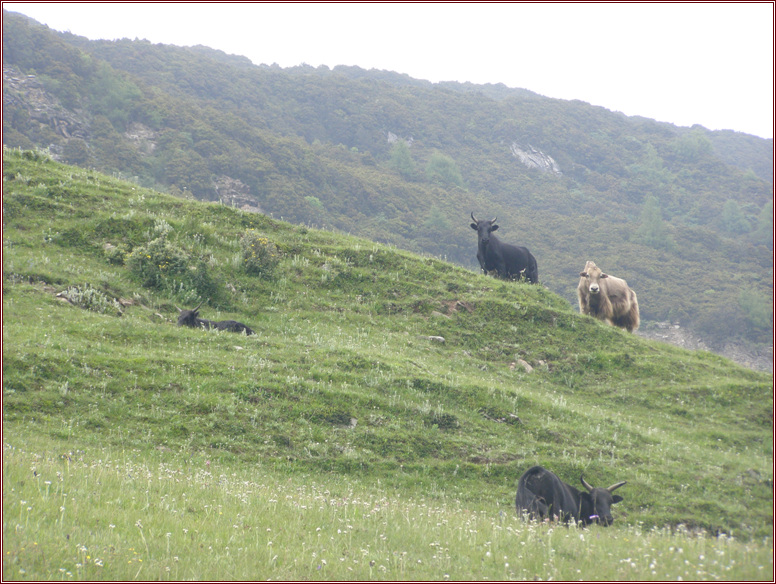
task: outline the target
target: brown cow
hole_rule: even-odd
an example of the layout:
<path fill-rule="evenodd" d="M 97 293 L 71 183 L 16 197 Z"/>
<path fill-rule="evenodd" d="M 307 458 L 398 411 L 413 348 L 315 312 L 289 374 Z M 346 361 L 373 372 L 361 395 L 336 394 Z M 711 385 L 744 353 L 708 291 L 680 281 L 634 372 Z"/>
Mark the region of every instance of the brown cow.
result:
<path fill-rule="evenodd" d="M 580 280 L 577 289 L 580 313 L 592 316 L 609 324 L 620 327 L 632 332 L 638 328 L 640 323 L 639 308 L 636 293 L 630 288 L 625 280 L 603 273 L 599 267 L 592 261 L 587 261 L 584 270 L 580 274 Z"/>

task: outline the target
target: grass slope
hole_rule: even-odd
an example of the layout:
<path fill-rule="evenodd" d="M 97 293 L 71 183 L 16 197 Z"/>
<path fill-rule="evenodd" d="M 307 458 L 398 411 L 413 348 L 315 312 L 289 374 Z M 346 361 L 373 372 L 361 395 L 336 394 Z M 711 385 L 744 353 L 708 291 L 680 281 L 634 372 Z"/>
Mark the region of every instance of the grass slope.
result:
<path fill-rule="evenodd" d="M 570 483 L 582 475 L 599 486 L 627 480 L 614 516 L 619 524 L 633 528 L 683 525 L 747 539 L 772 536 L 772 376 L 745 369 L 714 355 L 647 341 L 579 315 L 565 300 L 539 286 L 499 282 L 434 258 L 422 257 L 345 235 L 303 228 L 221 206 L 173 198 L 81 169 L 60 165 L 35 152 L 5 151 L 4 155 L 3 368 L 4 443 L 15 449 L 31 443 L 42 460 L 62 451 L 100 458 L 100 449 L 131 454 L 134 464 L 199 457 L 231 469 L 259 469 L 274 477 L 359 482 L 364 497 L 371 485 L 411 497 L 452 498 L 461 509 L 510 515 L 518 475 L 534 463 L 549 466 Z M 241 320 L 257 331 L 253 337 L 175 327 L 176 306 L 191 306 L 208 297 L 201 310 L 203 318 Z M 255 235 L 280 257 L 270 274 L 247 273 L 241 238 Z M 166 261 L 153 281 L 137 263 L 140 250 Z M 4 497 L 4 515 L 16 514 L 21 503 Z M 4 473 L 13 476 L 15 458 L 4 453 Z M 24 479 L 3 487 L 23 491 Z M 534 367 L 529 374 L 518 360 Z M 14 531 L 4 522 L 4 536 Z"/>
<path fill-rule="evenodd" d="M 481 510 L 437 490 L 419 495 L 351 475 L 278 473 L 256 465 L 233 465 L 196 454 L 95 447 L 67 452 L 48 451 L 47 440 L 31 439 L 24 448 L 4 446 L 5 531 L 3 541 L 4 577 L 23 580 L 284 580 L 288 581 L 351 580 L 477 581 L 488 580 L 602 580 L 611 581 L 680 580 L 773 580 L 772 541 L 743 541 L 729 537 L 700 537 L 684 529 L 649 529 L 636 525 L 586 529 L 524 523 L 515 514 L 485 506 Z"/>

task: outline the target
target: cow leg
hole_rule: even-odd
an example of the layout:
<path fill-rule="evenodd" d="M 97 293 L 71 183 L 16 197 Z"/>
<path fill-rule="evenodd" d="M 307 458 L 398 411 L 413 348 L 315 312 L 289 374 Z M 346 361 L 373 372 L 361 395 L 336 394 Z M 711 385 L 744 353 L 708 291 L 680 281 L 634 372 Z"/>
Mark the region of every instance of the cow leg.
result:
<path fill-rule="evenodd" d="M 632 332 L 639 328 L 640 322 L 640 318 L 638 302 L 636 294 L 633 290 L 630 290 L 630 296 L 631 304 L 629 314 L 629 319 L 631 327 L 628 331 Z"/>

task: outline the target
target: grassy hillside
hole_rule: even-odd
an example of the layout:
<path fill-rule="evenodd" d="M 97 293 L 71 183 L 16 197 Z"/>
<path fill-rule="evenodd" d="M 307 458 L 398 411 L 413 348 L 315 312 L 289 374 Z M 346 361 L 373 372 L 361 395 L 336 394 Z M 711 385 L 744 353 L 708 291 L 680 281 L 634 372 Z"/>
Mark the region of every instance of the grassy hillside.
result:
<path fill-rule="evenodd" d="M 50 489 L 29 476 L 31 455 L 37 467 L 93 469 L 112 457 L 143 467 L 210 463 L 254 482 L 257 474 L 292 483 L 356 484 L 359 496 L 382 492 L 440 502 L 454 500 L 457 516 L 473 512 L 513 517 L 514 491 L 519 474 L 534 464 L 544 464 L 572 483 L 583 473 L 594 485 L 628 481 L 614 515 L 622 530 L 682 525 L 744 539 L 772 537 L 772 376 L 744 369 L 720 357 L 644 340 L 577 314 L 568 302 L 543 287 L 500 282 L 434 258 L 423 257 L 346 235 L 300 227 L 218 205 L 174 198 L 79 168 L 63 166 L 36 152 L 4 151 L 3 378 L 4 444 L 33 454 L 4 453 L 5 490 L 32 488 L 38 497 Z M 177 306 L 194 306 L 201 298 L 203 318 L 241 320 L 259 333 L 252 337 L 176 327 Z M 4 536 L 13 536 L 15 558 L 24 546 L 25 502 L 4 497 L 4 516 L 18 515 L 17 529 L 4 522 Z M 112 496 L 99 497 L 108 474 L 98 473 L 83 491 L 93 490 L 96 518 L 114 512 Z M 38 527 L 70 521 L 54 512 L 39 519 Z"/>

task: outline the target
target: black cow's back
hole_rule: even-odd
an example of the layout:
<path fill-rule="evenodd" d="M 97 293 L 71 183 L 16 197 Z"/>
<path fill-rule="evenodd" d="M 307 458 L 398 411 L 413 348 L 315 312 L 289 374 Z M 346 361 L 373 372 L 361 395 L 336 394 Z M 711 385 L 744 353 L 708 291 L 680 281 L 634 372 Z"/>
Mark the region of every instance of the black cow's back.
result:
<path fill-rule="evenodd" d="M 248 335 L 256 334 L 251 328 L 244 324 L 234 320 L 227 320 L 211 323 L 219 330 L 226 330 L 232 332 L 244 332 Z"/>
<path fill-rule="evenodd" d="M 244 324 L 234 320 L 228 320 L 215 322 L 207 319 L 202 319 L 198 317 L 198 308 L 191 310 L 183 310 L 179 309 L 180 313 L 177 322 L 178 326 L 186 326 L 195 328 L 214 329 L 240 333 L 244 332 L 248 335 L 256 334 L 251 328 Z"/>
<path fill-rule="evenodd" d="M 496 218 L 489 220 L 477 220 L 473 213 L 471 215 L 474 222 L 470 225 L 478 234 L 478 245 L 477 258 L 484 273 L 495 271 L 498 277 L 504 279 L 521 279 L 533 283 L 538 283 L 538 269 L 536 259 L 527 248 L 504 243 L 492 233 L 500 227 L 496 223 Z"/>
<path fill-rule="evenodd" d="M 580 494 L 578 490 L 562 481 L 552 472 L 540 466 L 534 466 L 525 472 L 519 480 L 515 503 L 518 514 L 526 511 L 531 518 L 540 519 L 549 518 L 567 521 L 571 518 L 579 519 Z"/>
<path fill-rule="evenodd" d="M 509 279 L 518 279 L 523 278 L 530 283 L 538 283 L 538 266 L 535 258 L 526 247 L 508 244 L 498 240 L 495 236 L 491 236 L 488 252 L 490 257 L 486 258 L 488 270 L 498 270 L 500 278 Z"/>
<path fill-rule="evenodd" d="M 537 283 L 539 282 L 537 261 L 528 249 L 524 247 L 515 246 L 519 252 L 518 267 L 522 265 L 526 267 L 518 269 L 518 274 L 522 274 L 526 281 L 533 283 Z"/>

